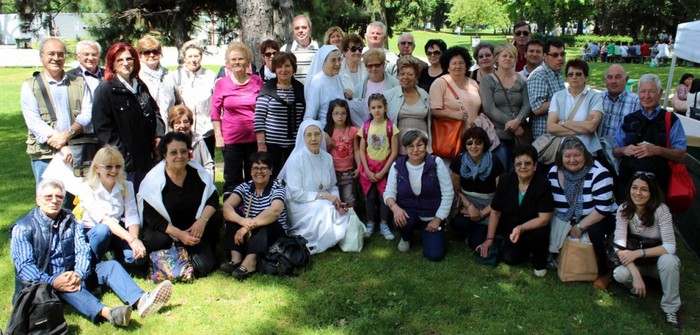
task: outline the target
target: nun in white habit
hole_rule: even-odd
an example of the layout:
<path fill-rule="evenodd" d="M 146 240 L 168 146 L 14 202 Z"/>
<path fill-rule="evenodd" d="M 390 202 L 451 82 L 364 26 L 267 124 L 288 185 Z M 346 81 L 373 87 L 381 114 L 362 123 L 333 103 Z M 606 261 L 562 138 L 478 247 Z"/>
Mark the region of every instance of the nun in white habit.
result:
<path fill-rule="evenodd" d="M 333 45 L 324 45 L 319 50 L 314 57 L 310 66 L 307 76 L 307 83 L 305 89 L 306 110 L 304 120 L 316 120 L 320 122 L 322 128 L 325 127 L 329 101 L 336 99 L 348 99 L 350 106 L 350 114 L 353 124 L 361 126 L 368 117 L 362 107 L 362 104 L 352 100 L 352 93 L 349 89 L 346 96 L 340 75 L 339 74 L 342 62 L 342 55 L 339 49 Z"/>
<path fill-rule="evenodd" d="M 349 218 L 345 205 L 341 202 L 336 184 L 336 178 L 331 155 L 325 151 L 326 145 L 321 123 L 314 120 L 304 120 L 301 125 L 297 134 L 295 148 L 280 173 L 278 177 L 285 180 L 287 196 L 286 201 L 289 228 L 288 233 L 292 235 L 302 235 L 308 242 L 307 246 L 312 254 L 320 253 L 332 247 L 345 237 Z"/>

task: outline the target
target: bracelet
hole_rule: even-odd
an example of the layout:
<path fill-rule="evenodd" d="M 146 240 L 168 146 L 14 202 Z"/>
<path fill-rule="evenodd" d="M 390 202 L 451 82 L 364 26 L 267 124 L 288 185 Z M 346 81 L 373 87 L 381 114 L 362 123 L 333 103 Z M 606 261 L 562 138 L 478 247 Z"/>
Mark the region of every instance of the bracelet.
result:
<path fill-rule="evenodd" d="M 139 238 L 135 237 L 130 241 L 128 243 L 129 245 L 133 243 L 133 242 Z"/>
<path fill-rule="evenodd" d="M 205 223 L 209 223 L 208 222 L 210 218 L 208 217 L 203 216 L 199 218 Z"/>
<path fill-rule="evenodd" d="M 642 253 L 642 258 L 646 258 L 647 254 L 646 249 L 641 249 Z"/>
<path fill-rule="evenodd" d="M 578 223 L 574 226 L 580 231 L 583 232 L 584 230 L 581 225 L 582 224 Z"/>

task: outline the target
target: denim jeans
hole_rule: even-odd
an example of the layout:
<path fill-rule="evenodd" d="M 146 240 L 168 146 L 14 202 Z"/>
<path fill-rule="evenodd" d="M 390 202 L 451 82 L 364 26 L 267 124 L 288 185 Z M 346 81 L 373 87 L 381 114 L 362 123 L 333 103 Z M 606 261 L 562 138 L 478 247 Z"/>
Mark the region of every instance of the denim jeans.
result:
<path fill-rule="evenodd" d="M 31 160 L 31 165 L 32 171 L 34 175 L 37 187 L 42 180 L 42 176 L 49 164 L 51 160 L 49 159 L 38 159 L 34 160 Z"/>
<path fill-rule="evenodd" d="M 444 223 L 442 229 L 436 232 L 429 232 L 425 230 L 429 222 L 421 220 L 417 213 L 411 210 L 406 210 L 408 217 L 406 225 L 402 227 L 397 227 L 402 240 L 410 242 L 412 240 L 413 230 L 418 228 L 420 231 L 423 244 L 423 255 L 428 259 L 432 261 L 439 261 L 444 258 L 446 249 L 445 246 L 445 238 Z"/>
<path fill-rule="evenodd" d="M 108 226 L 104 224 L 98 224 L 86 231 L 85 236 L 91 248 L 92 254 L 92 265 L 99 263 L 106 252 L 111 249 L 115 251 L 117 259 L 124 262 L 126 266 L 133 265 L 140 265 L 145 264 L 147 257 L 135 259 L 131 248 L 127 242 L 117 237 L 112 238 L 111 232 Z"/>
<path fill-rule="evenodd" d="M 137 303 L 144 293 L 135 283 L 130 276 L 118 262 L 114 261 L 105 261 L 96 265 L 94 276 L 99 286 L 106 285 L 124 302 L 131 306 Z M 81 290 L 74 292 L 58 292 L 59 297 L 82 314 L 88 317 L 95 323 L 101 311 L 105 306 L 89 291 L 97 287 L 88 287 L 84 278 Z"/>

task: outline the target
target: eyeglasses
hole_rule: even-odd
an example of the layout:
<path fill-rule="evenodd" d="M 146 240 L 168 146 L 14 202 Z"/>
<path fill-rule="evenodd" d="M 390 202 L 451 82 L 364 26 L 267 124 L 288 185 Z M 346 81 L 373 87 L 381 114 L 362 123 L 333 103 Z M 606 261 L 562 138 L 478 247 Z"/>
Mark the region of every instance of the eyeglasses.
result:
<path fill-rule="evenodd" d="M 160 55 L 161 52 L 158 50 L 145 50 L 141 52 L 141 54 L 147 57 L 151 57 Z"/>
<path fill-rule="evenodd" d="M 266 52 L 262 54 L 266 57 L 272 57 L 276 55 L 278 53 L 276 52 Z"/>
<path fill-rule="evenodd" d="M 264 173 L 269 171 L 269 168 L 265 166 L 263 167 L 255 167 L 251 168 L 252 172 L 255 173 Z"/>
<path fill-rule="evenodd" d="M 467 140 L 465 144 L 466 146 L 477 145 L 483 145 L 483 141 L 481 140 Z"/>
<path fill-rule="evenodd" d="M 584 75 L 584 73 L 580 71 L 576 71 L 578 72 L 571 72 L 567 73 L 567 77 L 571 78 L 576 77 L 583 77 Z"/>
<path fill-rule="evenodd" d="M 365 64 L 365 67 L 369 69 L 378 68 L 379 68 L 385 64 L 382 63 L 375 63 L 371 64 Z"/>
<path fill-rule="evenodd" d="M 517 36 L 529 36 L 530 34 L 530 32 L 528 31 L 516 31 L 513 33 Z"/>
<path fill-rule="evenodd" d="M 565 52 L 555 53 L 548 53 L 549 56 L 553 58 L 564 57 L 566 56 L 566 52 L 564 51 Z"/>
<path fill-rule="evenodd" d="M 531 161 L 527 161 L 523 162 L 516 162 L 515 165 L 517 168 L 521 168 L 523 167 L 528 168 L 534 165 L 535 164 Z"/>
<path fill-rule="evenodd" d="M 462 66 L 466 65 L 466 63 L 462 61 L 459 61 L 455 62 L 451 62 L 450 61 L 449 66 Z"/>
<path fill-rule="evenodd" d="M 115 63 L 131 63 L 135 60 L 134 59 L 133 57 L 126 57 L 128 58 L 123 58 L 117 59 L 116 58 Z"/>
<path fill-rule="evenodd" d="M 442 52 L 438 50 L 439 51 L 430 51 L 426 52 L 426 55 L 430 57 L 433 56 L 439 56 L 443 53 Z"/>
<path fill-rule="evenodd" d="M 361 52 L 363 48 L 362 46 L 351 46 L 347 48 L 348 51 L 355 52 Z"/>
<path fill-rule="evenodd" d="M 65 58 L 66 57 L 66 53 L 64 52 L 59 52 L 52 51 L 48 52 L 45 52 L 43 53 L 50 57 L 55 57 L 61 59 Z"/>
<path fill-rule="evenodd" d="M 417 144 L 413 144 L 405 147 L 409 151 L 418 150 L 422 150 L 426 145 L 423 143 L 419 143 Z"/>
<path fill-rule="evenodd" d="M 46 195 L 42 195 L 42 198 L 47 202 L 49 202 L 55 199 L 56 201 L 60 202 L 64 201 L 65 197 L 65 195 L 59 194 L 50 194 Z"/>
<path fill-rule="evenodd" d="M 97 165 L 107 170 L 113 170 L 111 169 L 121 170 L 123 167 L 124 166 L 120 164 L 114 165 L 109 165 L 99 164 Z"/>
<path fill-rule="evenodd" d="M 398 43 L 401 45 L 412 45 L 415 43 L 408 41 L 402 41 Z"/>
<path fill-rule="evenodd" d="M 646 177 L 650 179 L 655 178 L 655 174 L 650 172 L 640 171 L 638 171 L 633 174 L 633 178 L 642 177 Z"/>
<path fill-rule="evenodd" d="M 347 112 L 332 112 L 332 116 L 347 116 Z"/>

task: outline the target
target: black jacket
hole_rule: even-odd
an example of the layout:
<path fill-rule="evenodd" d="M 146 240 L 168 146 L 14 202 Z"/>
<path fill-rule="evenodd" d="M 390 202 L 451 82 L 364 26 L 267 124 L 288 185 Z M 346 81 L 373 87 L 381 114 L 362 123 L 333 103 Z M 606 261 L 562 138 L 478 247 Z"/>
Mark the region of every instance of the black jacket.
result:
<path fill-rule="evenodd" d="M 165 126 L 160 116 L 158 106 L 150 94 L 145 83 L 138 78 L 137 93 L 133 95 L 117 78 L 110 81 L 102 81 L 95 91 L 92 109 L 92 120 L 95 132 L 102 143 L 117 147 L 124 156 L 125 162 L 125 171 L 131 173 L 141 173 L 149 171 L 155 165 L 155 139 L 164 135 Z"/>

